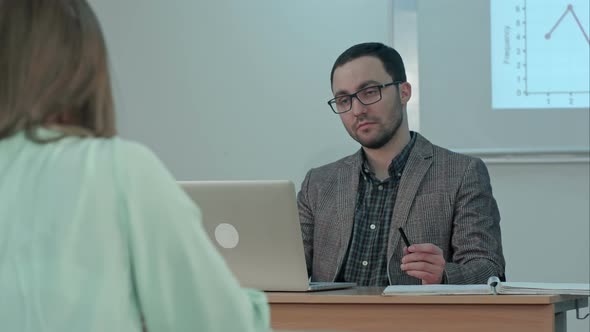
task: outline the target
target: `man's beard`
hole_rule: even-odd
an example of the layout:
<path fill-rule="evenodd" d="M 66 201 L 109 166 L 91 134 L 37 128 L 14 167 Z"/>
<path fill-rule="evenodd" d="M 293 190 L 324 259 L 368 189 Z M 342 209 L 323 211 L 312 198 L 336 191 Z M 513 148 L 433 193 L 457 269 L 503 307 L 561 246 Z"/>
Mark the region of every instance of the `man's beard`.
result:
<path fill-rule="evenodd" d="M 381 132 L 374 139 L 368 140 L 362 140 L 357 136 L 350 136 L 354 139 L 364 147 L 370 149 L 379 149 L 386 145 L 397 133 L 403 121 L 403 112 L 401 102 L 398 105 L 398 106 L 394 112 L 398 111 L 400 115 L 393 119 L 393 123 L 389 126 L 381 130 Z"/>

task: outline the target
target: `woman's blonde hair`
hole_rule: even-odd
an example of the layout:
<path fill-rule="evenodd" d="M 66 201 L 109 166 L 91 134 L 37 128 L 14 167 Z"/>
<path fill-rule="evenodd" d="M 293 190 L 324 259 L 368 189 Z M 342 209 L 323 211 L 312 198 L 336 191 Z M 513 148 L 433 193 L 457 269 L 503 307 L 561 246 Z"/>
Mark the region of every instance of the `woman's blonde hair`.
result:
<path fill-rule="evenodd" d="M 65 114 L 73 118 L 76 126 L 80 127 L 78 132 L 87 132 L 97 137 L 111 137 L 116 134 L 113 101 L 107 59 L 107 52 L 102 32 L 96 16 L 85 0 L 0 0 L 0 140 L 23 130 L 32 140 L 41 141 L 35 134 L 36 128 L 47 125 L 52 125 L 50 120 Z"/>

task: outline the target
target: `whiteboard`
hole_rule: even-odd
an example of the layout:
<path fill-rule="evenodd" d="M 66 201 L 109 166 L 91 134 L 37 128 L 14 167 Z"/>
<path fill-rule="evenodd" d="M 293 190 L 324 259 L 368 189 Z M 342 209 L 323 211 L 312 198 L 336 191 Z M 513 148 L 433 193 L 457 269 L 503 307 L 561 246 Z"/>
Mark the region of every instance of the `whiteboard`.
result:
<path fill-rule="evenodd" d="M 394 45 L 408 33 L 416 36 L 416 42 L 400 44 L 402 55 L 415 53 L 420 95 L 420 131 L 436 143 L 462 152 L 487 153 L 570 153 L 587 155 L 590 142 L 589 129 L 590 123 L 588 106 L 588 81 L 589 45 L 572 14 L 568 12 L 554 32 L 550 42 L 569 39 L 571 46 L 567 51 L 578 56 L 576 60 L 547 57 L 541 63 L 539 57 L 550 53 L 542 53 L 528 41 L 528 63 L 521 52 L 526 49 L 523 39 L 542 39 L 536 43 L 547 42 L 537 31 L 549 31 L 566 10 L 569 3 L 574 3 L 578 20 L 588 33 L 588 1 L 551 1 L 551 6 L 546 6 L 547 0 L 504 0 L 500 1 L 444 0 L 439 1 L 417 0 L 394 0 Z M 521 105 L 508 101 L 501 107 L 494 107 L 492 83 L 494 63 L 497 73 L 506 52 L 510 58 L 505 69 L 510 69 L 514 75 L 494 80 L 499 87 L 516 80 L 519 73 L 525 78 L 524 70 L 518 71 L 516 67 L 528 64 L 529 87 L 530 92 L 545 92 L 535 96 L 537 102 L 529 101 Z M 508 88 L 515 94 L 524 92 L 524 86 L 514 83 Z M 506 45 L 501 39 L 492 50 L 492 36 L 507 37 Z M 524 32 L 526 10 L 528 10 L 528 37 Z M 583 90 L 583 94 L 556 93 L 562 91 Z M 557 77 L 549 87 L 542 78 Z M 492 8 L 502 12 L 492 18 Z M 548 45 L 546 50 L 562 45 Z M 577 71 L 582 71 L 582 76 L 574 77 Z M 403 26 L 396 24 L 401 20 L 406 21 Z M 504 36 L 506 26 L 511 31 Z M 491 6 L 498 2 L 503 6 Z M 500 96 L 496 88 L 496 99 Z M 568 104 L 573 98 L 573 106 Z M 523 91 L 516 92 L 522 86 Z"/>

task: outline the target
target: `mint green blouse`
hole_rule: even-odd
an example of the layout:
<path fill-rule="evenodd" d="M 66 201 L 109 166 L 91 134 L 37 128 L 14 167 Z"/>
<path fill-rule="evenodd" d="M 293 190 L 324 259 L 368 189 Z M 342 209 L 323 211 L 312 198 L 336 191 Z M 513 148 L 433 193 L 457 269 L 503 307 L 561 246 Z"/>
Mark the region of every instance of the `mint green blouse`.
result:
<path fill-rule="evenodd" d="M 87 332 L 142 331 L 142 317 L 149 332 L 195 331 L 224 332 L 268 331 L 269 327 L 269 310 L 264 293 L 241 288 L 210 241 L 202 226 L 200 210 L 180 188 L 159 160 L 145 147 L 119 138 L 105 139 L 68 137 L 53 143 L 37 144 L 27 139 L 22 132 L 0 142 L 0 330 L 5 331 L 37 332 L 52 331 L 83 331 Z M 57 133 L 45 129 L 39 132 L 44 138 Z"/>

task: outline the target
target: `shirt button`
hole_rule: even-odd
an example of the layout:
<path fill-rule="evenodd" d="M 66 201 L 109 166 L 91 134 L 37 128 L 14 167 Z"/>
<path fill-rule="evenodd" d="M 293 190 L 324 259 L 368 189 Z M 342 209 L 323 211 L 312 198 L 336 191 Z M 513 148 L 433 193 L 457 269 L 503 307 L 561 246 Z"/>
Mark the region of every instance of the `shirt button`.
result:
<path fill-rule="evenodd" d="M 397 173 L 397 176 L 400 177 L 403 175 L 401 173 Z"/>
<path fill-rule="evenodd" d="M 379 185 L 378 188 L 378 190 L 381 190 L 379 191 L 383 190 L 383 186 L 381 185 Z"/>
<path fill-rule="evenodd" d="M 368 262 L 366 261 L 362 261 L 362 265 L 365 266 L 369 265 L 368 264 Z"/>
<path fill-rule="evenodd" d="M 370 227 L 371 230 L 374 230 L 376 228 L 375 224 L 371 224 Z"/>

